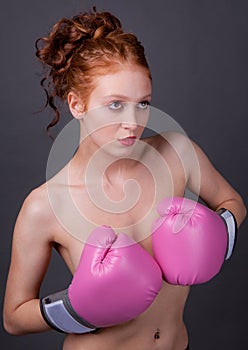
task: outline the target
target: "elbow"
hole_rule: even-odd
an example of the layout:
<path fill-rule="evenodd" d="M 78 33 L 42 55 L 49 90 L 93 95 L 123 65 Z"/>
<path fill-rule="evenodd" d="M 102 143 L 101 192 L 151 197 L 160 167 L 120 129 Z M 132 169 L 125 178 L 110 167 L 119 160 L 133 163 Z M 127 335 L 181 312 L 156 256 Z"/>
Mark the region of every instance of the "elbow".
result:
<path fill-rule="evenodd" d="M 245 204 L 241 198 L 240 203 L 239 217 L 237 221 L 239 227 L 240 225 L 245 219 L 247 215 L 247 208 Z"/>
<path fill-rule="evenodd" d="M 20 329 L 15 323 L 10 316 L 9 316 L 4 313 L 3 318 L 3 325 L 4 329 L 8 334 L 16 336 L 21 335 L 23 335 L 23 333 Z"/>
<path fill-rule="evenodd" d="M 246 218 L 247 214 L 247 209 L 245 205 L 243 207 L 243 220 L 242 221 Z"/>
<path fill-rule="evenodd" d="M 25 333 L 19 330 L 14 326 L 10 324 L 6 323 L 4 323 L 4 328 L 7 333 L 11 335 L 16 336 L 24 335 Z"/>
<path fill-rule="evenodd" d="M 16 335 L 14 336 L 20 335 L 20 334 L 13 325 L 5 320 L 4 319 L 3 325 L 6 332 L 11 335 Z"/>
<path fill-rule="evenodd" d="M 3 321 L 3 325 L 4 329 L 8 334 L 13 335 L 17 335 L 17 333 L 11 323 L 6 320 L 5 318 Z"/>

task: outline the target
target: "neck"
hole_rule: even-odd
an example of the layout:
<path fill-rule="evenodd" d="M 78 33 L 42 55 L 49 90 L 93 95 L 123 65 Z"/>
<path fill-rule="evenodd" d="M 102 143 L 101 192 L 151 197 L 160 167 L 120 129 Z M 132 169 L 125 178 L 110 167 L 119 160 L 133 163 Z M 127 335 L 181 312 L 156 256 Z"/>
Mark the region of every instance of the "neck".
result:
<path fill-rule="evenodd" d="M 115 157 L 108 153 L 104 151 L 104 148 L 99 149 L 88 139 L 90 138 L 85 138 L 80 144 L 78 149 L 70 164 L 70 171 L 71 175 L 77 183 L 87 183 L 88 185 L 92 184 L 100 179 L 106 183 L 111 184 L 119 183 L 126 178 L 131 169 L 135 167 L 139 162 L 135 159 L 139 159 L 136 157 L 129 158 L 127 157 L 122 158 L 118 157 Z"/>

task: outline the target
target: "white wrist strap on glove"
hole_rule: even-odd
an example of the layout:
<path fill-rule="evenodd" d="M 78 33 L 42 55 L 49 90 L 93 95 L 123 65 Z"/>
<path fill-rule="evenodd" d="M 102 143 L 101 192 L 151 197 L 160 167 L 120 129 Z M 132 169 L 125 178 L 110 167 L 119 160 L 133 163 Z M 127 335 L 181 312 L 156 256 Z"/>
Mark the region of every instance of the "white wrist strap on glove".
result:
<path fill-rule="evenodd" d="M 85 321 L 80 319 L 72 309 L 69 304 L 67 294 L 67 290 L 63 290 L 63 291 L 52 294 L 46 297 L 41 299 L 40 304 L 43 317 L 48 324 L 53 328 L 58 331 L 68 333 L 72 333 L 79 334 L 91 332 L 98 330 L 94 326 Z"/>
<path fill-rule="evenodd" d="M 228 260 L 231 256 L 233 252 L 235 246 L 237 235 L 237 225 L 236 220 L 233 214 L 228 210 L 224 208 L 222 208 L 217 211 L 217 212 L 222 218 L 225 223 L 227 228 L 228 238 L 228 245 L 225 260 Z"/>

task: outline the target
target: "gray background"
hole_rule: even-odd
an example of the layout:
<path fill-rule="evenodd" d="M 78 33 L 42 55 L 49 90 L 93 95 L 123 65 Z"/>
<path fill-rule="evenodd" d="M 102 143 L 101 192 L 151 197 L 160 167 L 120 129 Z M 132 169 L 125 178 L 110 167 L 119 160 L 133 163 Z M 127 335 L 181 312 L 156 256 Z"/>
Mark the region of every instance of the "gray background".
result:
<path fill-rule="evenodd" d="M 0 249 L 1 306 L 10 258 L 12 232 L 15 220 L 23 200 L 32 189 L 45 181 L 46 161 L 52 144 L 45 134 L 45 128 L 51 117 L 48 111 L 38 114 L 33 113 L 42 107 L 44 96 L 39 86 L 40 70 L 35 58 L 34 43 L 37 37 L 44 35 L 59 18 L 72 15 L 82 10 L 88 10 L 95 4 L 99 10 L 108 10 L 119 16 L 125 29 L 136 33 L 145 46 L 153 77 L 153 105 L 161 109 L 177 120 L 191 138 L 203 148 L 217 168 L 240 193 L 247 203 L 247 120 L 248 100 L 247 96 L 248 80 L 247 64 L 248 60 L 248 3 L 244 0 L 190 0 L 116 1 L 44 0 L 40 1 L 22 0 L 9 0 L 1 4 L 0 20 L 1 54 L 0 104 L 1 112 L 0 138 L 1 146 L 1 241 Z M 237 249 L 232 259 L 225 264 L 220 275 L 205 285 L 193 287 L 186 307 L 185 320 L 188 326 L 192 350 L 247 349 L 248 302 L 247 297 L 248 238 L 247 233 L 247 220 L 241 227 Z M 15 337 L 9 335 L 0 327 L 1 349 L 61 349 L 63 336 L 54 332 L 44 334 Z M 70 280 L 70 275 L 61 259 L 55 254 L 42 288 L 42 293 L 54 291 L 66 287 Z"/>

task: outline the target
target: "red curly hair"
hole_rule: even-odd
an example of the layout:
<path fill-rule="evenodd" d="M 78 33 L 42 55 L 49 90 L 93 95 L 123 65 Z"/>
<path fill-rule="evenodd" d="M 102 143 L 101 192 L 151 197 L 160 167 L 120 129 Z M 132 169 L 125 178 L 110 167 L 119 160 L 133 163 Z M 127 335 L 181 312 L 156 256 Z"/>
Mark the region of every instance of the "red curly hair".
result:
<path fill-rule="evenodd" d="M 65 18 L 60 19 L 53 27 L 48 36 L 39 38 L 36 42 L 36 55 L 44 66 L 46 70 L 45 76 L 41 79 L 41 84 L 46 94 L 46 106 L 50 106 L 56 114 L 47 129 L 57 124 L 60 119 L 60 114 L 54 101 L 58 98 L 66 102 L 69 91 L 74 91 L 80 94 L 87 109 L 87 100 L 91 93 L 95 87 L 95 78 L 118 70 L 125 64 L 137 65 L 143 67 L 151 79 L 149 67 L 145 55 L 144 48 L 135 35 L 128 33 L 124 33 L 120 20 L 108 12 L 97 12 L 94 6 L 93 11 L 81 13 L 75 16 L 71 19 Z"/>

